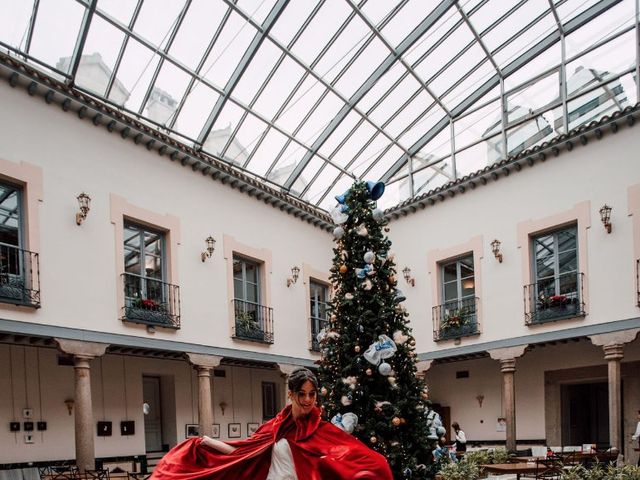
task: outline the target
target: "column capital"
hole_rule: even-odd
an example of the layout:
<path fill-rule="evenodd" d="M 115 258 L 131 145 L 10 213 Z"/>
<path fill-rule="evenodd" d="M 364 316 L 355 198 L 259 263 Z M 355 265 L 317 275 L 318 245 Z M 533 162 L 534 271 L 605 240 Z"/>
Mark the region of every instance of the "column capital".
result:
<path fill-rule="evenodd" d="M 634 341 L 640 331 L 640 327 L 635 329 L 631 329 L 608 333 L 589 336 L 589 338 L 594 346 L 601 346 L 612 345 L 616 344 L 620 345 Z"/>
<path fill-rule="evenodd" d="M 497 360 L 514 359 L 523 355 L 525 351 L 529 344 L 489 350 L 487 351 L 492 359 Z"/>
<path fill-rule="evenodd" d="M 515 372 L 516 368 L 516 359 L 514 358 L 511 358 L 507 359 L 500 359 L 500 365 L 502 374 L 503 373 L 508 373 Z"/>
<path fill-rule="evenodd" d="M 608 344 L 603 346 L 603 351 L 604 349 L 605 357 L 604 355 L 605 360 L 621 360 L 625 354 L 623 352 L 624 348 L 622 344 Z"/>
<path fill-rule="evenodd" d="M 434 360 L 421 360 L 416 363 L 417 373 L 417 375 L 425 375 L 427 371 L 431 368 L 433 361 Z"/>
<path fill-rule="evenodd" d="M 58 338 L 54 338 L 61 352 L 72 355 L 77 358 L 81 358 L 87 361 L 100 356 L 104 355 L 109 344 L 82 341 Z"/>
<path fill-rule="evenodd" d="M 193 353 L 187 352 L 186 354 L 188 359 L 190 363 L 199 369 L 205 369 L 210 370 L 220 365 L 221 361 L 224 358 L 221 356 Z"/>

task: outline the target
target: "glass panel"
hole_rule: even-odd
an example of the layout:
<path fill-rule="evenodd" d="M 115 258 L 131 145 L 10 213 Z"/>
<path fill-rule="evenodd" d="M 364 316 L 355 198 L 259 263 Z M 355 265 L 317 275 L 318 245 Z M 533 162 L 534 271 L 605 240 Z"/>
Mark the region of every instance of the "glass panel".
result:
<path fill-rule="evenodd" d="M 175 128 L 183 134 L 193 139 L 198 137 L 212 109 L 219 97 L 218 93 L 213 90 L 204 84 L 198 82 L 189 92 L 185 92 L 186 99 L 176 121 Z M 213 129 L 212 132 L 208 138 L 215 137 Z M 216 148 L 223 148 L 217 144 L 222 142 L 216 142 Z M 230 133 L 231 132 L 227 132 L 227 138 Z"/>
<path fill-rule="evenodd" d="M 157 233 L 149 232 L 144 232 L 145 240 L 145 252 L 148 253 L 159 255 L 162 253 L 162 247 L 161 243 L 162 235 Z"/>
<path fill-rule="evenodd" d="M 319 0 L 309 0 L 302 2 L 290 2 L 273 27 L 270 33 L 273 37 L 277 39 L 285 45 L 288 45 L 311 12 L 315 7 Z"/>
<path fill-rule="evenodd" d="M 140 250 L 141 247 L 140 238 L 141 240 L 140 231 L 137 227 L 131 225 L 124 225 L 124 243 L 125 247 L 135 250 Z"/>
<path fill-rule="evenodd" d="M 541 114 L 506 131 L 508 148 L 508 155 L 514 156 L 523 151 L 533 147 L 551 139 L 556 136 L 551 125 L 547 117 L 552 118 L 551 112 L 546 112 L 546 114 Z M 527 111 L 519 106 L 513 110 L 515 116 L 521 115 L 526 117 Z"/>
<path fill-rule="evenodd" d="M 205 63 L 203 71 L 206 78 L 210 80 L 216 85 L 223 88 L 256 34 L 256 30 L 239 15 L 234 12 L 230 16 L 208 57 Z"/>
<path fill-rule="evenodd" d="M 177 33 L 169 51 L 172 56 L 188 67 L 194 70 L 201 60 L 212 37 L 218 28 L 227 10 L 217 3 L 209 0 L 192 0 L 190 7 Z"/>
<path fill-rule="evenodd" d="M 246 162 L 248 156 L 264 131 L 268 125 L 252 115 L 248 114 L 241 125 L 229 146 L 224 154 L 225 158 L 235 163 L 242 165 Z"/>
<path fill-rule="evenodd" d="M 465 24 L 458 27 L 423 60 L 415 68 L 421 78 L 430 79 L 439 71 L 463 49 L 474 42 L 474 37 Z M 452 83 L 460 77 L 456 74 L 449 77 Z"/>
<path fill-rule="evenodd" d="M 386 57 L 390 55 L 389 51 L 381 41 L 375 38 L 358 57 L 345 73 L 335 85 L 338 90 L 344 94 L 347 98 L 351 97 L 370 76 Z"/>
<path fill-rule="evenodd" d="M 246 285 L 246 290 L 247 294 L 246 301 L 255 303 L 259 303 L 258 286 L 254 284 L 247 282 Z"/>
<path fill-rule="evenodd" d="M 554 256 L 545 256 L 543 257 L 538 257 L 536 260 L 536 273 L 538 279 L 549 277 L 553 277 L 555 275 L 555 271 Z"/>
<path fill-rule="evenodd" d="M 233 260 L 233 275 L 235 279 L 243 280 L 243 272 L 242 274 L 243 266 L 243 262 L 239 259 L 234 257 Z"/>
<path fill-rule="evenodd" d="M 275 4 L 276 0 L 239 0 L 238 5 L 241 9 L 247 13 L 259 24 L 263 22 Z"/>
<path fill-rule="evenodd" d="M 243 283 L 241 279 L 235 278 L 234 279 L 234 297 L 235 299 L 244 300 L 244 296 Z"/>
<path fill-rule="evenodd" d="M 389 147 L 390 142 L 388 138 L 381 134 L 377 134 L 375 138 L 367 142 L 364 150 L 354 161 L 351 170 L 356 176 L 361 177 L 363 173 L 379 155 Z"/>
<path fill-rule="evenodd" d="M 428 163 L 426 159 L 414 158 L 414 194 L 417 195 L 428 192 L 453 180 L 454 178 L 452 168 L 452 163 L 450 158 L 446 158 L 436 164 L 423 168 L 426 163 Z M 408 178 L 400 181 L 408 184 Z"/>
<path fill-rule="evenodd" d="M 595 4 L 598 3 L 598 0 L 565 0 L 567 1 L 554 0 L 559 18 L 563 24 L 575 17 Z"/>
<path fill-rule="evenodd" d="M 125 272 L 132 273 L 137 275 L 141 275 L 142 273 L 140 261 L 140 256 L 138 252 L 127 249 L 125 249 L 125 259 L 124 257 Z"/>
<path fill-rule="evenodd" d="M 271 128 L 260 145 L 257 149 L 247 167 L 251 171 L 259 175 L 264 176 L 270 166 L 288 139 L 284 135 Z M 277 177 L 281 175 L 274 170 L 272 174 Z M 290 174 L 292 170 L 288 172 Z"/>
<path fill-rule="evenodd" d="M 571 250 L 575 250 L 577 247 L 576 236 L 577 236 L 575 227 L 570 229 L 562 230 L 557 233 L 558 245 L 558 252 L 565 252 Z"/>
<path fill-rule="evenodd" d="M 553 235 L 547 235 L 535 238 L 534 240 L 534 250 L 537 257 L 553 255 L 555 251 L 554 246 L 554 239 Z"/>
<path fill-rule="evenodd" d="M 491 138 L 456 153 L 456 167 L 458 178 L 462 177 L 470 173 L 475 172 L 492 164 L 504 157 L 502 150 L 502 136 L 495 136 Z"/>
<path fill-rule="evenodd" d="M 168 3 L 163 0 L 145 0 L 142 5 L 138 18 L 134 26 L 134 31 L 147 41 L 158 47 L 164 47 L 169 36 L 175 27 L 176 22 L 179 15 L 184 6 L 184 0 L 180 1 L 173 1 Z"/>
<path fill-rule="evenodd" d="M 246 282 L 257 283 L 257 269 L 258 269 L 257 265 L 253 264 L 249 262 L 245 262 L 245 278 Z"/>
<path fill-rule="evenodd" d="M 323 144 L 318 151 L 326 156 L 330 155 L 338 146 L 358 123 L 363 124 L 364 120 L 361 115 L 352 110 L 347 115 L 343 121 L 338 125 L 336 129 Z"/>
<path fill-rule="evenodd" d="M 444 282 L 456 281 L 457 277 L 457 268 L 456 263 L 452 263 L 443 266 L 443 274 Z"/>
<path fill-rule="evenodd" d="M 457 300 L 458 298 L 458 293 L 457 282 L 453 283 L 451 283 L 444 285 L 444 301 L 445 303 L 453 300 Z"/>
<path fill-rule="evenodd" d="M 228 101 L 223 108 L 210 133 L 203 144 L 203 150 L 211 153 L 215 155 L 221 156 L 224 149 L 242 117 L 245 111 L 233 103 Z M 233 155 L 244 149 L 237 145 L 230 147 L 229 153 Z M 239 162 L 244 163 L 242 158 Z"/>
<path fill-rule="evenodd" d="M 383 156 L 376 160 L 374 165 L 370 168 L 366 174 L 366 178 L 372 178 L 377 179 L 381 178 L 396 161 L 403 155 L 403 151 L 395 145 L 385 152 Z M 363 173 L 363 178 L 365 175 Z"/>
<path fill-rule="evenodd" d="M 454 123 L 456 148 L 458 149 L 486 137 L 486 136 L 500 131 L 501 117 L 501 104 L 500 100 L 496 100 L 474 112 L 461 118 Z"/>
<path fill-rule="evenodd" d="M 26 40 L 26 35 L 33 7 L 33 0 L 27 1 L 0 0 L 0 11 L 2 11 L 0 18 L 0 41 L 24 51 Z"/>
<path fill-rule="evenodd" d="M 469 48 L 462 55 L 433 80 L 428 85 L 436 95 L 440 96 L 460 79 L 469 76 L 474 72 L 479 61 L 487 57 L 482 49 L 476 42 Z M 452 59 L 454 55 L 450 55 Z"/>
<path fill-rule="evenodd" d="M 434 105 L 432 97 L 423 91 L 419 95 L 396 116 L 385 128 L 388 132 L 395 136 L 399 136 L 400 143 L 406 148 L 410 147 L 435 125 L 445 117 L 445 114 L 441 107 Z"/>
<path fill-rule="evenodd" d="M 509 11 L 513 7 L 515 2 L 511 2 L 497 1 L 493 0 L 486 3 L 472 14 L 469 17 L 470 22 L 478 33 L 482 33 L 492 24 Z M 471 5 L 465 5 L 463 9 L 468 13 L 471 9 Z M 502 33 L 506 40 L 507 34 L 504 27 L 496 27 L 503 30 Z M 533 0 L 534 3 L 541 0 Z"/>
<path fill-rule="evenodd" d="M 128 43 L 119 69 L 117 73 L 117 80 L 121 83 L 120 88 L 113 88 L 109 97 L 114 102 L 121 102 L 123 94 L 122 89 L 128 94 L 125 98 L 125 106 L 132 111 L 137 111 L 144 96 L 156 67 L 160 57 L 135 40 L 130 39 Z"/>
<path fill-rule="evenodd" d="M 397 47 L 399 43 L 405 39 L 409 32 L 412 32 L 419 24 L 423 20 L 433 11 L 434 3 L 421 0 L 410 0 L 403 7 L 383 29 L 382 34 L 392 45 Z M 446 15 L 451 16 L 451 10 Z"/>
<path fill-rule="evenodd" d="M 306 195 L 309 201 L 313 203 L 318 202 L 327 189 L 327 188 L 340 174 L 339 170 L 329 164 L 311 184 Z M 331 197 L 330 205 L 335 205 L 336 201 Z M 310 172 L 312 176 L 316 172 Z"/>
<path fill-rule="evenodd" d="M 359 49 L 369 35 L 370 37 L 370 30 L 359 17 L 355 16 L 348 25 L 316 65 L 315 70 L 328 82 L 332 82 L 337 75 Z"/>
<path fill-rule="evenodd" d="M 366 112 L 376 103 L 377 103 L 384 94 L 387 91 L 399 80 L 401 76 L 407 74 L 407 71 L 401 63 L 396 62 L 376 83 L 364 96 L 357 105 L 360 110 Z"/>
<path fill-rule="evenodd" d="M 388 15 L 395 6 L 393 2 L 388 2 L 388 0 L 369 0 L 363 6 L 362 4 L 361 10 L 368 19 L 375 25 L 379 25 L 380 21 Z"/>
<path fill-rule="evenodd" d="M 351 8 L 346 3 L 340 2 L 327 2 L 322 7 L 291 49 L 294 54 L 303 60 L 307 65 L 311 64 L 320 52 L 335 33 L 351 12 Z M 277 23 L 282 23 L 283 19 L 280 19 Z"/>
<path fill-rule="evenodd" d="M 464 297 L 473 297 L 475 294 L 475 281 L 473 276 L 466 278 L 461 279 L 461 285 L 462 289 L 461 296 Z"/>
<path fill-rule="evenodd" d="M 329 92 L 323 99 L 318 106 L 297 133 L 298 138 L 302 140 L 306 145 L 311 145 L 345 104 L 334 94 Z"/>
<path fill-rule="evenodd" d="M 340 194 L 346 191 L 353 183 L 353 179 L 343 174 L 341 174 L 337 182 L 330 190 L 321 203 L 319 204 L 320 208 L 323 208 L 327 210 L 333 208 L 336 204 L 335 196 Z M 385 196 L 389 193 L 385 188 Z M 378 205 L 381 209 L 382 207 L 379 200 Z"/>
<path fill-rule="evenodd" d="M 570 274 L 566 275 L 562 275 L 559 282 L 560 284 L 560 289 L 559 294 L 564 295 L 573 294 L 571 293 L 577 292 L 577 275 L 573 274 L 574 275 Z"/>
<path fill-rule="evenodd" d="M 83 88 L 102 96 L 106 93 L 106 88 L 115 64 L 119 51 L 124 40 L 124 34 L 99 17 L 94 16 L 92 20 L 81 59 L 75 79 L 75 84 Z M 118 103 L 123 104 L 129 92 L 122 92 L 118 99 Z M 113 89 L 118 89 L 119 85 L 114 85 Z"/>
<path fill-rule="evenodd" d="M 7 185 L 0 184 L 0 225 L 3 225 L 0 229 L 0 243 L 16 246 L 20 246 L 20 216 L 19 193 L 17 189 Z"/>
<path fill-rule="evenodd" d="M 300 161 L 307 150 L 294 142 L 290 142 L 281 156 L 276 165 L 271 171 L 268 176 L 269 180 L 283 186 Z M 290 190 L 291 194 L 299 196 L 307 185 L 313 174 L 319 167 L 317 164 L 315 170 L 308 170 L 305 168 Z M 320 160 L 316 157 L 309 163 L 313 165 L 314 159 Z M 320 165 L 325 162 L 319 161 Z"/>
<path fill-rule="evenodd" d="M 234 97 L 239 99 L 246 104 L 249 104 L 272 70 L 281 54 L 281 52 L 270 40 L 265 40 L 260 47 L 240 79 L 233 93 Z"/>
<path fill-rule="evenodd" d="M 471 255 L 460 259 L 461 272 L 461 276 L 464 277 L 468 276 L 473 275 L 474 271 L 474 267 L 473 256 Z"/>
<path fill-rule="evenodd" d="M 162 261 L 161 257 L 150 255 L 145 255 L 145 276 L 152 278 L 162 279 Z"/>
<path fill-rule="evenodd" d="M 296 85 L 304 73 L 303 69 L 287 56 L 280 65 L 260 96 L 254 105 L 254 109 L 271 120 Z"/>
<path fill-rule="evenodd" d="M 40 0 L 31 45 L 30 54 L 42 61 L 67 73 L 71 63 L 63 58 L 72 56 L 76 44 L 85 8 L 75 1 L 71 0 Z"/>
<path fill-rule="evenodd" d="M 621 81 L 616 80 L 568 102 L 568 111 L 569 129 L 573 129 L 601 118 L 605 115 L 610 115 L 614 112 L 625 108 L 629 103 Z M 595 84 L 601 76 L 596 70 L 590 69 L 582 69 L 574 78 L 574 85 L 577 90 L 582 90 Z"/>
<path fill-rule="evenodd" d="M 129 25 L 131 19 L 136 7 L 138 0 L 98 0 L 97 7 L 98 9 L 103 11 L 117 20 L 126 25 Z"/>
<path fill-rule="evenodd" d="M 407 76 L 376 108 L 368 113 L 368 116 L 376 123 L 380 124 L 384 122 L 406 102 L 414 93 L 422 88 L 420 84 L 412 76 Z"/>
<path fill-rule="evenodd" d="M 559 74 L 557 71 L 536 81 L 535 83 L 513 93 L 507 96 L 507 104 L 509 109 L 507 117 L 508 122 L 514 122 L 525 116 L 529 112 L 542 109 L 554 102 L 558 102 L 560 97 L 560 81 Z"/>
<path fill-rule="evenodd" d="M 308 76 L 291 100 L 284 111 L 276 121 L 276 123 L 288 132 L 294 132 L 299 125 L 300 121 L 308 114 L 312 107 L 326 89 L 322 84 L 310 76 Z"/>
<path fill-rule="evenodd" d="M 352 160 L 364 143 L 375 135 L 376 131 L 369 123 L 362 123 L 354 133 L 334 155 L 333 159 L 339 166 L 345 166 Z"/>
<path fill-rule="evenodd" d="M 437 158 L 446 156 L 451 154 L 451 134 L 450 125 L 447 124 L 434 138 L 430 140 L 428 144 L 420 150 L 420 151 L 415 157 L 420 159 L 430 161 Z"/>
<path fill-rule="evenodd" d="M 442 98 L 442 102 L 451 110 L 466 100 L 480 87 L 485 84 L 488 80 L 497 75 L 496 71 L 491 63 L 487 60 L 479 60 L 483 63 L 474 63 L 472 70 L 463 76 L 463 80 L 459 84 L 452 88 L 448 87 L 447 92 Z M 479 104 L 485 101 L 484 97 L 479 97 L 472 105 Z"/>
<path fill-rule="evenodd" d="M 559 269 L 559 273 L 562 274 L 570 272 L 577 272 L 577 259 L 575 250 L 570 252 L 560 253 L 558 256 Z"/>
<path fill-rule="evenodd" d="M 169 123 L 175 113 L 178 106 L 178 102 L 187 87 L 191 77 L 179 68 L 168 62 L 164 62 L 145 108 L 144 114 L 150 119 L 162 125 Z"/>
<path fill-rule="evenodd" d="M 528 62 L 505 79 L 505 90 L 509 90 L 531 79 L 541 72 L 559 65 L 561 60 L 561 52 L 560 43 L 558 42 Z"/>

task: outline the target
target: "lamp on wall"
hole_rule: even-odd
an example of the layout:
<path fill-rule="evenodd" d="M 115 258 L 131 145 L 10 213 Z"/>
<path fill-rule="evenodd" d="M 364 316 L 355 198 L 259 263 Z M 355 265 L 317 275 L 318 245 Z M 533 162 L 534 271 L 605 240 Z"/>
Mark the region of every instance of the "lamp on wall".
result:
<path fill-rule="evenodd" d="M 610 220 L 611 210 L 612 212 L 612 207 L 609 206 L 605 204 L 601 207 L 599 211 L 601 218 L 601 220 L 607 233 L 611 233 L 612 227 Z"/>
<path fill-rule="evenodd" d="M 206 250 L 201 253 L 201 257 L 203 263 L 206 259 L 211 257 L 214 251 L 215 247 L 216 240 L 211 236 L 210 236 L 205 239 L 206 245 Z"/>
<path fill-rule="evenodd" d="M 480 394 L 476 396 L 476 401 L 477 399 L 480 408 L 482 408 L 482 404 L 484 399 L 484 395 Z"/>
<path fill-rule="evenodd" d="M 68 412 L 69 415 L 73 414 L 72 413 L 75 402 L 74 399 L 68 398 L 69 399 L 65 399 L 64 402 L 67 408 Z"/>
<path fill-rule="evenodd" d="M 287 278 L 287 287 L 289 287 L 297 282 L 299 275 L 300 270 L 299 267 L 295 266 L 291 269 L 292 276 L 289 278 Z"/>
<path fill-rule="evenodd" d="M 500 262 L 498 263 L 502 263 L 503 259 L 503 255 L 500 251 L 500 247 L 501 243 L 498 239 L 494 239 L 491 243 L 491 248 L 495 258 Z"/>
<path fill-rule="evenodd" d="M 412 286 L 413 288 L 415 285 L 415 280 L 416 279 L 411 276 L 411 270 L 407 265 L 402 271 L 404 278 L 408 284 Z"/>
<path fill-rule="evenodd" d="M 221 401 L 219 404 L 220 410 L 221 408 L 222 415 L 226 414 L 225 413 L 225 409 L 227 408 L 227 403 L 225 401 Z"/>
<path fill-rule="evenodd" d="M 80 212 L 76 213 L 76 221 L 77 225 L 81 225 L 81 223 L 85 220 L 88 213 L 90 209 L 90 205 L 91 199 L 86 193 L 83 192 L 77 196 L 78 203 Z"/>

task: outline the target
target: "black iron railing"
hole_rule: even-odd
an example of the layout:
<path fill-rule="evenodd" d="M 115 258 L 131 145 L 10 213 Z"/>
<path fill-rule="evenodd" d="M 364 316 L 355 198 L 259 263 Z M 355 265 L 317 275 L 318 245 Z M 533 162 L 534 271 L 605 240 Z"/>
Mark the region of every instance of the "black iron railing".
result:
<path fill-rule="evenodd" d="M 36 308 L 40 307 L 39 262 L 39 254 L 25 250 L 12 245 L 0 244 L 0 302 L 28 306 Z"/>
<path fill-rule="evenodd" d="M 151 278 L 125 272 L 122 276 L 124 288 L 124 303 L 122 320 L 154 326 L 173 328 L 180 328 L 180 304 L 179 289 L 178 285 L 172 285 L 155 278 Z"/>
<path fill-rule="evenodd" d="M 234 314 L 235 318 L 234 337 L 240 339 L 266 343 L 273 343 L 274 339 L 273 330 L 273 309 L 253 302 L 234 299 Z"/>
<path fill-rule="evenodd" d="M 318 340 L 317 341 L 317 336 L 323 329 L 327 329 L 329 325 L 329 321 L 325 318 L 310 317 L 311 331 L 311 350 L 318 352 L 320 351 L 320 344 Z"/>
<path fill-rule="evenodd" d="M 475 335 L 480 333 L 477 315 L 478 297 L 468 298 L 449 302 L 433 307 L 434 340 L 437 341 Z"/>
<path fill-rule="evenodd" d="M 581 316 L 585 316 L 583 296 L 583 284 L 584 274 L 573 272 L 543 279 L 536 283 L 524 286 L 525 324 L 531 325 Z"/>

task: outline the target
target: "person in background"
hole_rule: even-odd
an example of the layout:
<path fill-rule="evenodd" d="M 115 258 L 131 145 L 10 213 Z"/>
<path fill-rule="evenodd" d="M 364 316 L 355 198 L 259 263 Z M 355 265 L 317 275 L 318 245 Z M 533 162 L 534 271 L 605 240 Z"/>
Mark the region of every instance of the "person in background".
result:
<path fill-rule="evenodd" d="M 454 443 L 456 448 L 456 452 L 466 452 L 466 445 L 467 441 L 466 436 L 464 432 L 461 428 L 457 421 L 452 423 L 455 434 L 455 441 Z"/>
<path fill-rule="evenodd" d="M 186 440 L 167 453 L 155 468 L 151 480 L 317 480 L 321 479 L 342 480 L 393 480 L 391 470 L 384 456 L 370 449 L 356 438 L 331 423 L 321 420 L 320 409 L 316 404 L 318 385 L 315 375 L 307 368 L 298 368 L 291 373 L 288 380 L 288 394 L 290 402 L 274 419 L 264 424 L 247 440 L 223 442 L 206 436 Z"/>
<path fill-rule="evenodd" d="M 640 415 L 640 410 L 638 410 L 638 421 L 635 432 L 632 436 L 632 440 L 634 441 L 638 441 L 639 442 L 638 446 L 639 448 L 636 448 L 636 450 L 640 451 Z M 636 465 L 640 467 L 640 452 L 639 454 L 639 458 Z"/>

